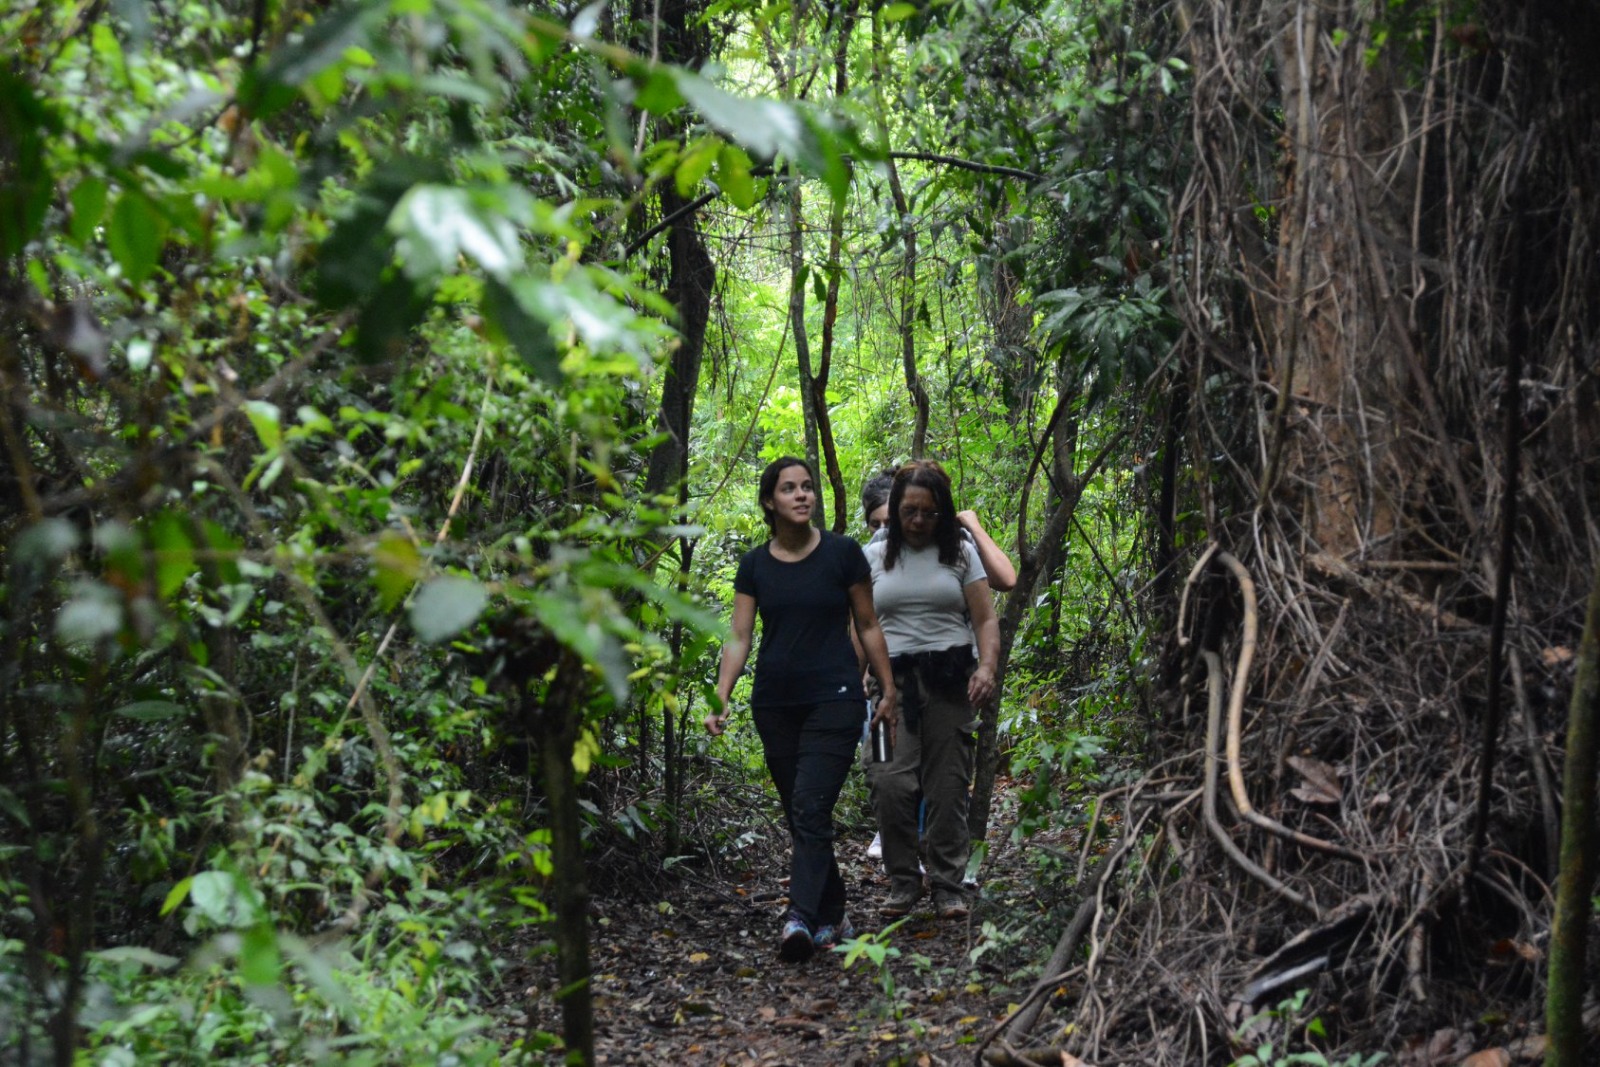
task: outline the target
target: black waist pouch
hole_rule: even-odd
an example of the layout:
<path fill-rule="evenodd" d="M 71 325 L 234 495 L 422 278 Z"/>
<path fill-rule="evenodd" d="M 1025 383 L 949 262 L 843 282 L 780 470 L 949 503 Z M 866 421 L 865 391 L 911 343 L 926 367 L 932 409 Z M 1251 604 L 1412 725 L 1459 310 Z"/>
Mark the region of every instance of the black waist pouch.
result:
<path fill-rule="evenodd" d="M 930 692 L 963 692 L 976 662 L 976 657 L 971 645 L 961 645 L 935 650 L 900 654 L 890 659 L 899 695 L 899 707 L 905 726 L 917 732 L 922 709 Z"/>

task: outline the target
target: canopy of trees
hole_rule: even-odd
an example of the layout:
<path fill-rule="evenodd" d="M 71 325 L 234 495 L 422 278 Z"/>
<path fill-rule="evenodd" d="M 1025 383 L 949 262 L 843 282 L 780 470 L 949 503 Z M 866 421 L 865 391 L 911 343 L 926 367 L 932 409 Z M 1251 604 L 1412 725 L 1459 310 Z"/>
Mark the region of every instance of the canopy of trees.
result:
<path fill-rule="evenodd" d="M 655 873 L 739 853 L 741 826 L 705 817 L 740 749 L 711 756 L 699 735 L 736 557 L 765 534 L 752 492 L 762 462 L 795 451 L 817 461 L 830 527 L 859 535 L 856 490 L 886 464 L 935 456 L 1018 565 L 1018 587 L 1001 599 L 1002 696 L 985 710 L 971 832 L 1013 842 L 1069 830 L 1075 855 L 1036 854 L 1052 959 L 1028 959 L 1030 981 L 1075 973 L 1074 994 L 1032 1000 L 1009 1025 L 1019 1042 L 1049 998 L 1060 1044 L 1087 1062 L 1230 1063 L 1270 1025 L 1328 1058 L 1401 1049 L 1441 1027 L 1492 1013 L 1504 1033 L 1547 1032 L 1553 1063 L 1582 1063 L 1583 946 L 1592 932 L 1595 646 L 1600 474 L 1600 15 L 1588 4 L 953 0 L 884 4 L 678 0 L 583 7 L 491 0 L 23 0 L 0 9 L 0 764 L 0 1023 L 21 1062 L 505 1061 L 591 1053 L 586 907 L 596 854 Z M 560 1027 L 529 1026 L 513 1049 L 482 1034 L 497 928 L 544 930 L 558 956 Z"/>

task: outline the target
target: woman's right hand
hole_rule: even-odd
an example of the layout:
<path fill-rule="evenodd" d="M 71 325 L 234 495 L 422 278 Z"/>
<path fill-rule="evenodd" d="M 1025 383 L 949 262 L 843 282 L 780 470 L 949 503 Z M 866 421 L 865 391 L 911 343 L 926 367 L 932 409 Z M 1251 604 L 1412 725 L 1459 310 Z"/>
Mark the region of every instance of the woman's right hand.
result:
<path fill-rule="evenodd" d="M 729 716 L 725 713 L 721 714 L 712 713 L 707 715 L 702 721 L 704 729 L 712 736 L 720 736 L 724 731 Z"/>

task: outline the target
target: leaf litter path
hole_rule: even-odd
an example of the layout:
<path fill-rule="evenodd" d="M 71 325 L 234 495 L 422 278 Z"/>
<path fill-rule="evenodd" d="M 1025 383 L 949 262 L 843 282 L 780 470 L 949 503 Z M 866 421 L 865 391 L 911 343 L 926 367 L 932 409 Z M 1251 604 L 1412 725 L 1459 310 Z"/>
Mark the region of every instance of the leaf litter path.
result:
<path fill-rule="evenodd" d="M 972 1063 L 977 1044 L 1027 990 L 1025 977 L 1009 986 L 988 954 L 974 964 L 969 955 L 987 920 L 1026 904 L 1028 878 L 1013 878 L 994 850 L 985 872 L 985 886 L 967 919 L 939 920 L 927 900 L 889 938 L 900 954 L 887 962 L 893 992 L 885 992 L 881 970 L 864 957 L 848 968 L 838 952 L 820 952 L 803 964 L 786 964 L 776 958 L 777 936 L 787 899 L 780 879 L 787 866 L 778 841 L 768 857 L 744 876 L 732 873 L 725 882 L 697 873 L 658 887 L 653 901 L 640 898 L 647 886 L 618 884 L 628 879 L 596 878 L 591 926 L 598 1064 L 784 1065 L 914 1065 L 920 1067 Z M 889 889 L 880 865 L 864 857 L 865 838 L 840 836 L 838 849 L 858 933 L 882 929 L 876 910 Z M 510 988 L 526 992 L 517 1005 L 508 1005 L 507 1025 L 560 1032 L 559 1012 L 552 995 L 554 966 L 546 957 L 513 976 Z M 1025 959 L 1049 953 L 1046 943 L 1013 945 Z M 1032 925 L 1040 941 L 1055 937 L 1047 926 Z M 1024 900 L 1007 899 L 1012 888 L 1021 888 Z"/>

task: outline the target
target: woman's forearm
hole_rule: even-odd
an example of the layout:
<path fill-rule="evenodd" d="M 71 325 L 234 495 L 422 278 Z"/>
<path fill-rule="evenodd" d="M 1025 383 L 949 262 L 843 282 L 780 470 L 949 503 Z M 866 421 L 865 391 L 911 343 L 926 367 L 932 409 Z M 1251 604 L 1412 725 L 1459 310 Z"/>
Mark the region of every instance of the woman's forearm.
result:
<path fill-rule="evenodd" d="M 733 689 L 748 660 L 750 640 L 731 635 L 723 646 L 716 689 L 719 699 L 726 705 Z"/>
<path fill-rule="evenodd" d="M 1009 557 L 986 531 L 974 512 L 966 510 L 958 513 L 958 521 L 971 535 L 986 573 L 990 588 L 997 592 L 1007 592 L 1014 588 L 1017 580 L 1017 573 Z"/>
<path fill-rule="evenodd" d="M 992 672 L 997 671 L 1000 651 L 998 620 L 992 616 L 981 623 L 977 634 L 979 662 L 980 666 L 985 666 Z"/>

